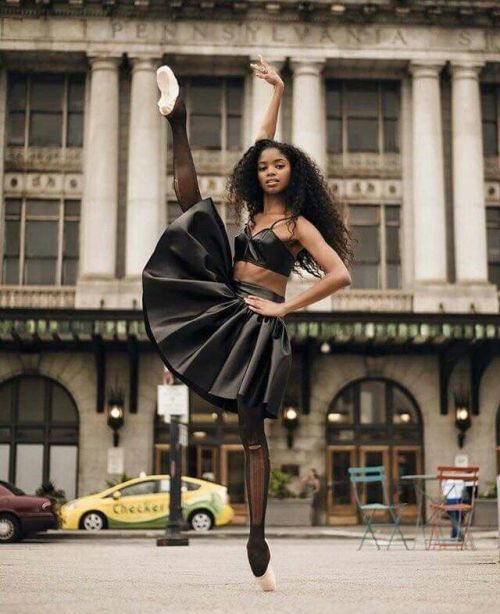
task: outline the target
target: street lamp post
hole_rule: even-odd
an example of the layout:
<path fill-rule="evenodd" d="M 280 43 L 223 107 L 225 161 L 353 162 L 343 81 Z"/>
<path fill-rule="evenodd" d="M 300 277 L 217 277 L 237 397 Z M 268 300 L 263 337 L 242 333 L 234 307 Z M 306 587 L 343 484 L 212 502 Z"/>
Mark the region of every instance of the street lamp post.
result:
<path fill-rule="evenodd" d="M 189 539 L 181 532 L 183 524 L 181 502 L 181 450 L 180 433 L 181 429 L 187 426 L 180 424 L 180 419 L 178 415 L 171 415 L 170 420 L 170 490 L 169 517 L 166 527 L 165 536 L 157 539 L 157 546 L 184 546 L 189 545 Z"/>
<path fill-rule="evenodd" d="M 182 533 L 183 517 L 182 518 L 181 481 L 182 466 L 181 459 L 181 445 L 187 445 L 187 425 L 181 423 L 181 418 L 187 415 L 188 403 L 187 387 L 183 384 L 179 385 L 174 384 L 174 379 L 169 372 L 164 377 L 164 385 L 158 387 L 159 398 L 158 405 L 158 412 L 163 416 L 164 420 L 170 422 L 170 487 L 169 516 L 165 529 L 165 536 L 157 539 L 157 546 L 186 546 L 190 544 L 186 535 Z"/>

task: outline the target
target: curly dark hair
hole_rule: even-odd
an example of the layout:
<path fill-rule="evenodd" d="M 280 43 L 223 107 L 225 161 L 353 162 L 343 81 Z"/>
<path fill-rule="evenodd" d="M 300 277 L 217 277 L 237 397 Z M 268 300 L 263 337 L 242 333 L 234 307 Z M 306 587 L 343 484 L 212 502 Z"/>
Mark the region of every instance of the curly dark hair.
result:
<path fill-rule="evenodd" d="M 351 232 L 344 223 L 338 206 L 318 166 L 308 155 L 295 146 L 268 139 L 261 139 L 249 148 L 234 168 L 227 182 L 226 189 L 226 198 L 228 205 L 234 207 L 237 215 L 237 222 L 241 224 L 244 210 L 248 211 L 250 220 L 254 224 L 254 215 L 263 211 L 263 191 L 259 183 L 257 173 L 258 160 L 262 151 L 269 148 L 276 148 L 287 158 L 291 165 L 291 177 L 289 183 L 282 193 L 284 198 L 285 207 L 293 217 L 286 223 L 296 225 L 296 216 L 301 215 L 310 221 L 320 232 L 326 241 L 338 254 L 346 266 L 350 266 L 353 259 Z M 321 277 L 321 268 L 304 247 L 298 254 L 293 270 L 300 275 L 302 269 L 317 277 Z"/>

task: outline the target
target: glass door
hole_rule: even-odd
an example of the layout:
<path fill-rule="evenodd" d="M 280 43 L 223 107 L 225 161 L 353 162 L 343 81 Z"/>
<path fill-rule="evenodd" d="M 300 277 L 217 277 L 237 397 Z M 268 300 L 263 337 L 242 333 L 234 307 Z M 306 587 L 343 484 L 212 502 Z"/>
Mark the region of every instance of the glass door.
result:
<path fill-rule="evenodd" d="M 386 480 L 386 486 L 389 499 L 391 501 L 391 469 L 389 461 L 389 446 L 375 445 L 372 446 L 367 445 L 359 447 L 360 466 L 374 467 L 383 466 L 385 470 Z M 365 484 L 363 489 L 360 490 L 362 503 L 380 503 L 384 501 L 381 481 Z M 388 520 L 387 513 L 375 514 L 375 518 Z"/>
<path fill-rule="evenodd" d="M 155 444 L 155 452 L 154 473 L 157 475 L 169 475 L 170 471 L 170 444 Z"/>
<path fill-rule="evenodd" d="M 238 444 L 229 444 L 221 446 L 221 483 L 227 486 L 230 499 L 230 503 L 234 510 L 235 514 L 233 524 L 246 524 L 247 520 L 246 492 L 245 488 L 244 461 L 244 450 L 242 445 Z"/>
<path fill-rule="evenodd" d="M 414 485 L 414 481 L 401 481 L 401 476 L 408 475 L 422 474 L 422 468 L 421 459 L 422 455 L 420 446 L 395 446 L 393 449 L 393 481 L 394 503 L 405 503 L 407 504 L 403 510 L 403 518 L 412 521 L 416 519 L 417 512 L 416 497 Z"/>
<path fill-rule="evenodd" d="M 206 446 L 198 445 L 196 448 L 196 476 L 202 479 L 205 479 L 210 481 L 219 482 L 220 478 L 218 464 L 218 458 L 219 446 Z"/>
<path fill-rule="evenodd" d="M 170 444 L 155 444 L 154 467 L 154 474 L 159 475 L 170 475 Z M 181 475 L 187 475 L 186 447 L 181 445 Z"/>
<path fill-rule="evenodd" d="M 349 478 L 348 468 L 356 465 L 356 453 L 355 446 L 328 446 L 327 451 L 327 512 L 328 524 L 334 525 L 353 524 L 357 524 L 357 518 L 356 505 Z"/>

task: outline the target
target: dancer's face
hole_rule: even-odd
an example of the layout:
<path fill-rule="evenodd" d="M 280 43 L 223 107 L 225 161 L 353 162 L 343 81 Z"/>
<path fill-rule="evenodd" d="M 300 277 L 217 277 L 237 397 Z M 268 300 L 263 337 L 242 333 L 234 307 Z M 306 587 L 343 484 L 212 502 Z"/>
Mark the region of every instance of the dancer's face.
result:
<path fill-rule="evenodd" d="M 282 192 L 287 186 L 290 180 L 291 172 L 291 164 L 284 154 L 278 148 L 267 148 L 262 151 L 259 157 L 257 165 L 258 179 L 261 187 L 266 194 L 276 194 Z"/>

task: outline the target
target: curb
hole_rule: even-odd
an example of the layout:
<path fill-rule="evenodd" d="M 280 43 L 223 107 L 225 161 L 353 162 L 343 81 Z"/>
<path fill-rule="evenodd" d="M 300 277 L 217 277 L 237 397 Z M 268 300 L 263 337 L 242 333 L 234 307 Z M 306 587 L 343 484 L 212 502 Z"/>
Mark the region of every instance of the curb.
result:
<path fill-rule="evenodd" d="M 89 540 L 108 540 L 158 538 L 165 535 L 165 530 L 122 530 L 118 529 L 93 532 L 82 530 L 49 530 L 39 535 L 55 540 L 72 540 L 76 539 Z M 266 527 L 266 537 L 277 539 L 361 539 L 362 532 L 343 530 L 330 531 L 326 530 L 306 531 L 298 531 L 288 528 L 280 528 Z M 199 532 L 190 530 L 181 533 L 190 539 L 248 539 L 248 528 L 246 527 L 241 530 L 213 530 L 205 532 Z M 498 539 L 498 531 L 481 531 L 473 532 L 475 540 Z M 415 541 L 415 534 L 404 534 L 407 541 Z M 377 538 L 381 537 L 381 543 L 385 543 L 383 539 L 384 534 L 376 532 Z M 392 543 L 397 544 L 399 540 L 396 540 Z"/>

